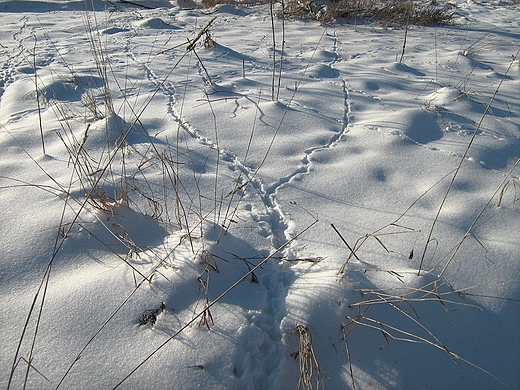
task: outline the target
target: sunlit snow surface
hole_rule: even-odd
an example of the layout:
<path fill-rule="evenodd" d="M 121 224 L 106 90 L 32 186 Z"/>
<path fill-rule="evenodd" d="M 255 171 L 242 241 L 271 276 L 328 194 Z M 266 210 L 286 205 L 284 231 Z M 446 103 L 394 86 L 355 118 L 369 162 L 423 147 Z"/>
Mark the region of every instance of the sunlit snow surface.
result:
<path fill-rule="evenodd" d="M 409 28 L 402 62 L 404 29 L 381 28 L 375 24 L 335 24 L 324 26 L 312 21 L 286 20 L 275 19 L 276 54 L 268 6 L 200 9 L 189 3 L 137 0 L 153 9 L 106 1 L 69 1 L 48 1 L 0 1 L 0 215 L 1 383 L 2 388 L 124 389 L 295 389 L 300 383 L 300 360 L 310 351 L 299 348 L 298 324 L 308 329 L 316 361 L 311 380 L 330 389 L 487 389 L 520 387 L 520 243 L 519 239 L 520 173 L 520 66 L 514 59 L 520 48 L 519 7 L 507 2 L 459 2 L 454 9 L 456 26 Z M 186 47 L 212 18 L 209 30 L 214 44 L 204 33 L 191 51 Z M 271 258 L 224 295 L 220 295 L 271 254 Z"/>

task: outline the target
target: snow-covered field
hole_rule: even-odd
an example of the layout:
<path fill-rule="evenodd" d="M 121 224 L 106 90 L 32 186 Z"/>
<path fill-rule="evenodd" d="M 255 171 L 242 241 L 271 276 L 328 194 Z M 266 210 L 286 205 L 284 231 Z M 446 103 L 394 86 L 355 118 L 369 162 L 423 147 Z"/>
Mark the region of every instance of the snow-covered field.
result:
<path fill-rule="evenodd" d="M 0 218 L 1 388 L 58 389 L 291 389 L 324 386 L 329 389 L 520 389 L 520 116 L 520 25 L 520 9 L 508 2 L 459 2 L 454 9 L 456 26 L 409 28 L 401 62 L 405 30 L 358 23 L 322 26 L 318 22 L 274 19 L 275 51 L 269 6 L 218 7 L 209 11 L 173 1 L 141 1 L 153 9 L 102 0 L 84 1 L 0 1 Z"/>

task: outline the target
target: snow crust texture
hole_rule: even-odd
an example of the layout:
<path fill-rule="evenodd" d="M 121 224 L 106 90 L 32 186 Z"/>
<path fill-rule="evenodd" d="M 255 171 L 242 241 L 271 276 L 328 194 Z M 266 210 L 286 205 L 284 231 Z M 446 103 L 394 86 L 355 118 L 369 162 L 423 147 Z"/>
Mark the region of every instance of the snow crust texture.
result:
<path fill-rule="evenodd" d="M 454 3 L 455 26 L 409 27 L 402 59 L 405 30 L 366 24 L 320 24 L 315 21 L 270 19 L 269 6 L 218 6 L 208 11 L 193 4 L 165 0 L 128 2 L 38 1 L 0 1 L 0 323 L 0 387 L 11 389 L 309 389 L 520 389 L 520 166 L 520 66 L 520 12 L 517 4 L 495 1 Z"/>

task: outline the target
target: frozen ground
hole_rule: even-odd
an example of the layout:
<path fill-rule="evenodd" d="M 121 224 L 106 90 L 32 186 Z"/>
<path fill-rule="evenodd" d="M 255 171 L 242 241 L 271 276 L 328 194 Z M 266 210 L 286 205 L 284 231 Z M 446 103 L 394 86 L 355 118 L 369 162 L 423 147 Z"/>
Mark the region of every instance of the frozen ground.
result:
<path fill-rule="evenodd" d="M 99 0 L 85 2 L 83 1 L 0 1 L 0 208 L 1 383 L 2 388 L 124 389 L 294 389 L 310 381 L 330 389 L 520 389 L 520 289 L 519 192 L 520 124 L 519 7 L 506 2 L 457 2 L 454 27 L 410 27 L 402 60 L 404 31 L 370 24 L 324 26 L 311 21 L 275 19 L 276 52 L 273 59 L 273 37 L 269 7 L 220 7 L 207 11 L 172 1 L 143 1 L 153 9 Z M 208 22 L 212 42 L 205 33 L 189 48 Z"/>

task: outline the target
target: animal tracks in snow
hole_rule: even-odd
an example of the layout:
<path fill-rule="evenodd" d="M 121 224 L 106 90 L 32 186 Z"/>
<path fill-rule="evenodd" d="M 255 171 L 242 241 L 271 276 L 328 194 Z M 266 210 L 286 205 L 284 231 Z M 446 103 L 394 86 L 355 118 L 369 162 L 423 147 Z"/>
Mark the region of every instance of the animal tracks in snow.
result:
<path fill-rule="evenodd" d="M 127 45 L 129 57 L 144 70 L 150 83 L 165 97 L 166 109 L 173 120 L 173 128 L 177 128 L 189 138 L 177 134 L 186 153 L 195 152 L 213 166 L 222 175 L 234 174 L 231 178 L 242 177 L 235 183 L 241 187 L 239 197 L 244 199 L 239 212 L 234 218 L 256 224 L 259 236 L 268 238 L 274 248 L 283 244 L 295 233 L 290 215 L 286 210 L 288 204 L 281 204 L 278 199 L 278 191 L 291 182 L 302 180 L 311 172 L 314 155 L 334 147 L 348 131 L 351 113 L 348 86 L 335 66 L 341 59 L 338 54 L 338 42 L 335 36 L 328 36 L 315 52 L 302 53 L 306 61 L 292 60 L 291 50 L 286 51 L 281 82 L 283 88 L 280 102 L 272 102 L 263 90 L 269 62 L 263 57 L 254 58 L 254 53 L 242 53 L 249 59 L 244 78 L 240 69 L 243 65 L 238 53 L 227 48 L 224 33 L 219 31 L 219 43 L 215 49 L 197 49 L 197 56 L 187 53 L 176 69 L 171 68 L 177 59 L 173 57 L 166 68 L 160 55 L 150 61 L 141 60 L 139 55 L 133 52 L 131 40 Z M 265 297 L 260 309 L 250 314 L 250 324 L 242 328 L 241 337 L 248 339 L 247 360 L 237 362 L 235 369 L 237 376 L 241 377 L 247 372 L 255 378 L 255 387 L 267 388 L 278 379 L 285 348 L 284 337 L 280 328 L 282 320 L 286 316 L 285 298 L 290 288 L 292 270 L 275 264 L 267 266 L 257 273 Z M 236 71 L 212 68 L 212 58 L 230 57 L 228 68 L 235 66 Z M 301 116 L 307 116 L 309 127 L 296 129 L 302 122 Z M 326 94 L 330 101 L 316 101 L 315 94 Z M 217 190 L 225 196 L 235 189 L 231 188 Z M 289 249 L 285 255 L 298 256 L 300 252 Z M 230 235 L 244 228 L 231 226 Z M 297 80 L 302 80 L 296 92 L 293 87 Z M 322 50 L 327 44 L 332 46 L 330 51 Z M 229 115 L 213 115 L 228 111 Z M 227 177 L 223 183 L 233 184 Z M 193 79 L 193 83 L 187 84 L 183 81 Z M 209 76 L 214 84 L 209 86 Z"/>
<path fill-rule="evenodd" d="M 126 385 L 132 388 L 177 386 L 252 389 L 295 388 L 299 378 L 297 326 L 308 329 L 330 389 L 350 386 L 343 328 L 356 310 L 349 307 L 364 289 L 380 290 L 394 284 L 419 288 L 424 281 L 415 277 L 422 237 L 442 199 L 445 181 L 431 187 L 457 165 L 494 92 L 490 86 L 504 75 L 505 42 L 470 53 L 478 34 L 468 25 L 463 28 L 410 28 L 404 63 L 395 62 L 402 49 L 402 31 L 366 25 L 336 25 L 325 28 L 312 21 L 287 20 L 281 73 L 281 23 L 275 18 L 276 47 L 274 51 L 267 7 L 216 7 L 210 15 L 160 0 L 150 3 L 170 8 L 144 10 L 134 5 L 94 0 L 98 14 L 85 13 L 75 1 L 60 5 L 35 1 L 30 4 L 50 9 L 45 19 L 24 8 L 11 27 L 2 27 L 0 88 L 2 132 L 2 194 L 10 206 L 1 214 L 7 263 L 3 289 L 11 318 L 25 318 L 55 241 L 64 243 L 53 266 L 45 306 L 34 300 L 42 311 L 40 330 L 34 332 L 32 318 L 19 355 L 15 344 L 22 328 L 10 329 L 3 350 L 16 359 L 15 381 L 22 386 L 24 371 L 35 387 L 46 388 L 45 374 L 54 384 L 67 371 L 63 387 L 106 386 L 133 370 Z M 518 156 L 517 100 L 514 75 L 504 78 L 504 95 L 497 94 L 468 154 L 464 170 L 453 186 L 435 233 L 436 253 L 428 258 L 431 267 L 456 245 Z M 418 360 L 412 347 L 384 348 L 368 328 L 354 327 L 350 340 L 356 386 L 377 388 L 457 387 L 461 375 L 490 388 L 469 370 L 462 374 L 427 352 Z M 483 294 L 503 297 L 496 306 L 516 297 L 514 288 L 506 292 L 499 274 L 515 275 L 517 255 L 514 232 L 517 198 L 511 200 L 516 178 L 502 186 L 501 205 L 482 218 L 471 244 L 461 249 L 452 272 L 461 286 L 494 286 Z M 384 244 L 368 240 L 348 265 L 343 280 L 336 275 L 350 253 L 329 228 L 333 222 L 349 243 L 397 219 L 411 204 L 415 205 L 391 234 L 378 237 Z M 516 341 L 505 325 L 499 332 L 468 330 L 462 310 L 446 311 L 436 302 L 438 311 L 427 319 L 434 324 L 460 314 L 460 329 L 499 355 L 506 350 L 488 334 L 507 332 L 506 342 Z M 185 50 L 206 22 L 216 15 L 210 31 L 215 46 Z M 41 156 L 38 109 L 34 95 L 35 75 L 42 103 L 40 110 L 48 154 Z M 483 315 L 490 330 L 498 320 L 510 325 L 511 319 L 498 310 L 469 318 L 476 323 Z M 446 375 L 430 377 L 413 375 L 426 357 Z M 392 309 L 381 318 L 405 329 L 403 312 Z M 436 333 L 454 340 L 449 346 L 462 347 L 449 322 Z M 165 306 L 153 324 L 138 325 L 141 315 Z M 507 374 L 516 363 L 510 354 L 497 369 Z M 282 245 L 286 247 L 254 272 L 253 268 Z M 0 7 L 23 7 L 24 2 L 3 2 Z M 252 273 L 224 295 L 220 295 L 247 273 Z M 272 86 L 277 93 L 280 81 L 279 100 L 272 101 Z M 74 213 L 89 195 L 76 222 Z M 312 229 L 291 240 L 313 222 Z M 517 36 L 510 33 L 502 36 L 514 42 Z M 88 192 L 88 185 L 97 185 L 95 194 Z M 21 144 L 35 159 L 21 153 Z M 35 334 L 34 355 L 29 334 Z M 106 375 L 100 375 L 100 355 Z M 174 332 L 193 323 L 172 339 Z"/>

